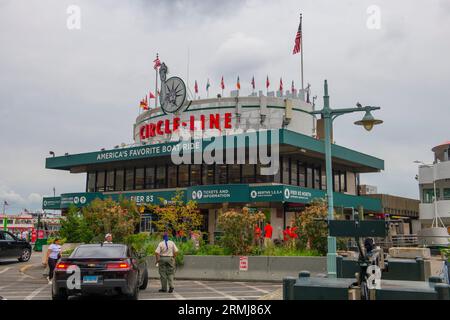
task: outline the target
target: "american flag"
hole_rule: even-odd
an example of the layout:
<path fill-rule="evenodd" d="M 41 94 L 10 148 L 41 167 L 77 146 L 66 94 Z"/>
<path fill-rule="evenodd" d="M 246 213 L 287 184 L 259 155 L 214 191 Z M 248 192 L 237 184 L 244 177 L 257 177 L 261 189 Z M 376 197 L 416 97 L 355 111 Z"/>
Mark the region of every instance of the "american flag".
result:
<path fill-rule="evenodd" d="M 280 87 L 279 88 L 280 92 L 283 92 L 283 82 L 281 77 L 280 80 Z"/>
<path fill-rule="evenodd" d="M 253 76 L 251 84 L 253 89 L 254 91 L 255 89 L 255 80 Z"/>
<path fill-rule="evenodd" d="M 225 89 L 225 85 L 223 76 L 222 75 L 221 84 L 221 89 L 224 90 Z"/>
<path fill-rule="evenodd" d="M 300 14 L 300 22 L 297 34 L 296 33 L 295 43 L 294 47 L 293 52 L 294 55 L 300 53 L 301 48 L 302 30 L 302 17 Z"/>
<path fill-rule="evenodd" d="M 268 89 L 270 85 L 270 82 L 268 77 L 267 75 L 266 84 L 266 88 Z"/>
<path fill-rule="evenodd" d="M 157 70 L 161 65 L 161 63 L 159 59 L 159 55 L 157 53 L 157 56 L 155 60 L 153 61 L 154 63 L 154 69 Z"/>

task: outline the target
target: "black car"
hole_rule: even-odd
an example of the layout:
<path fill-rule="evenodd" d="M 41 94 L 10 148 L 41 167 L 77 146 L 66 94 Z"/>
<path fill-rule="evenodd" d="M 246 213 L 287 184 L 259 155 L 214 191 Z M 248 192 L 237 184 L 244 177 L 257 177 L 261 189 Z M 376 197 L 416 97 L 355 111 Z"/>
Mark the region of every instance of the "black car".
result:
<path fill-rule="evenodd" d="M 30 243 L 24 240 L 19 239 L 9 232 L 5 231 L 0 231 L 0 259 L 10 259 L 12 258 L 17 259 L 21 262 L 26 262 L 31 258 L 32 248 Z"/>
<path fill-rule="evenodd" d="M 146 260 L 135 253 L 126 245 L 120 244 L 90 244 L 88 245 L 81 245 L 76 248 L 69 257 L 60 259 L 56 265 L 52 282 L 52 296 L 53 300 L 65 300 L 72 295 L 82 295 L 95 294 L 110 295 L 115 294 L 122 295 L 133 300 L 138 300 L 139 290 L 145 290 L 148 283 L 148 273 Z"/>

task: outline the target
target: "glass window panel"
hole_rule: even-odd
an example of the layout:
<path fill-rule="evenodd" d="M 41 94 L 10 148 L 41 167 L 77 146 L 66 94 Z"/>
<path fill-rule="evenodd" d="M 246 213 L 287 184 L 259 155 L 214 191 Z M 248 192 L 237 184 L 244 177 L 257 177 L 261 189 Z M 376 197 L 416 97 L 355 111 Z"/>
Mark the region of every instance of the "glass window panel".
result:
<path fill-rule="evenodd" d="M 255 175 L 255 165 L 249 164 L 244 164 L 242 167 L 242 182 L 245 183 L 255 183 L 256 180 Z"/>
<path fill-rule="evenodd" d="M 168 187 L 171 188 L 176 188 L 177 186 L 177 166 L 169 166 L 168 169 Z"/>
<path fill-rule="evenodd" d="M 130 169 L 126 169 L 125 178 L 125 190 L 128 191 L 133 190 L 134 188 L 134 168 Z"/>
<path fill-rule="evenodd" d="M 179 178 L 178 179 L 179 187 L 188 187 L 189 185 L 189 165 L 181 165 L 179 166 L 178 167 L 178 174 Z"/>
<path fill-rule="evenodd" d="M 135 177 L 135 188 L 136 190 L 140 190 L 144 189 L 144 168 L 136 168 Z"/>
<path fill-rule="evenodd" d="M 291 185 L 298 185 L 298 162 L 296 160 L 292 160 L 291 163 Z"/>
<path fill-rule="evenodd" d="M 192 165 L 190 166 L 191 174 L 191 183 L 190 181 L 191 186 L 194 186 L 201 185 L 201 165 Z"/>
<path fill-rule="evenodd" d="M 115 190 L 118 191 L 123 191 L 124 189 L 124 170 L 116 170 L 116 181 Z"/>
<path fill-rule="evenodd" d="M 282 183 L 286 184 L 290 184 L 290 159 L 288 158 L 283 158 L 283 166 L 282 170 L 283 172 Z"/>
<path fill-rule="evenodd" d="M 264 168 L 269 168 L 269 165 L 265 165 L 257 164 L 256 167 L 256 183 L 260 183 L 273 182 L 274 178 L 274 176 L 270 175 L 264 175 L 261 173 L 261 169 Z"/>
<path fill-rule="evenodd" d="M 88 179 L 87 192 L 95 192 L 95 182 L 96 174 L 95 172 L 92 172 L 88 173 Z"/>
<path fill-rule="evenodd" d="M 305 172 L 307 172 L 306 179 L 307 183 L 306 187 L 309 188 L 313 188 L 313 169 L 311 167 L 307 167 L 307 171 Z"/>
<path fill-rule="evenodd" d="M 157 189 L 162 188 L 166 188 L 166 165 L 159 165 L 157 166 L 156 175 L 156 187 Z"/>
<path fill-rule="evenodd" d="M 235 164 L 233 165 L 229 165 L 229 177 L 228 179 L 230 184 L 237 184 L 241 183 L 241 179 L 240 175 L 241 173 L 240 171 L 241 167 L 239 164 Z"/>
<path fill-rule="evenodd" d="M 213 185 L 214 183 L 214 174 L 215 176 L 214 169 L 214 165 L 203 165 L 203 169 L 202 180 L 204 185 Z"/>
<path fill-rule="evenodd" d="M 444 200 L 450 200 L 450 188 L 444 188 L 443 193 Z"/>
<path fill-rule="evenodd" d="M 346 192 L 347 188 L 346 187 L 346 174 L 345 172 L 341 172 L 340 175 L 340 192 Z"/>
<path fill-rule="evenodd" d="M 227 165 L 224 165 L 220 164 L 216 166 L 216 180 L 215 180 L 217 184 L 226 184 L 228 183 L 227 174 Z"/>
<path fill-rule="evenodd" d="M 322 190 L 326 190 L 326 185 L 327 187 L 326 180 L 326 174 L 325 170 L 321 170 L 321 180 L 322 180 L 321 182 Z"/>
<path fill-rule="evenodd" d="M 306 178 L 305 171 L 306 169 L 304 165 L 302 164 L 300 164 L 299 167 L 299 186 L 302 187 L 306 187 Z"/>
<path fill-rule="evenodd" d="M 104 192 L 105 190 L 105 171 L 99 171 L 97 172 L 97 176 L 96 191 L 99 192 Z"/>
<path fill-rule="evenodd" d="M 314 171 L 314 188 L 316 189 L 320 189 L 320 185 L 321 179 L 320 170 L 319 168 L 315 168 Z"/>
<path fill-rule="evenodd" d="M 114 170 L 111 170 L 107 172 L 106 183 L 106 191 L 114 191 L 114 180 L 115 174 Z"/>
<path fill-rule="evenodd" d="M 145 175 L 145 189 L 152 189 L 154 188 L 155 180 L 155 167 L 153 166 L 149 167 L 148 167 L 144 170 L 146 170 Z"/>

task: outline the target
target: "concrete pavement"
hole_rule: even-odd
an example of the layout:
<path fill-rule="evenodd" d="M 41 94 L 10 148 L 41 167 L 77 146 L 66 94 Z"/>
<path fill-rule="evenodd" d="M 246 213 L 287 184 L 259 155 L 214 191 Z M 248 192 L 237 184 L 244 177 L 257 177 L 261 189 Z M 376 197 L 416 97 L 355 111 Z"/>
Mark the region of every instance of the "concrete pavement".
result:
<path fill-rule="evenodd" d="M 247 282 L 225 281 L 175 281 L 175 291 L 171 294 L 158 292 L 160 285 L 159 280 L 155 279 L 150 279 L 148 288 L 140 293 L 140 300 L 254 300 L 262 298 L 278 299 L 282 296 L 276 293 L 281 292 L 282 283 L 269 282 Z M 43 274 L 45 270 L 41 264 L 42 254 L 34 251 L 29 262 L 25 263 L 20 263 L 16 260 L 12 260 L 8 261 L 4 260 L 0 261 L 0 295 L 7 299 L 14 300 L 47 300 L 51 299 L 51 288 Z"/>

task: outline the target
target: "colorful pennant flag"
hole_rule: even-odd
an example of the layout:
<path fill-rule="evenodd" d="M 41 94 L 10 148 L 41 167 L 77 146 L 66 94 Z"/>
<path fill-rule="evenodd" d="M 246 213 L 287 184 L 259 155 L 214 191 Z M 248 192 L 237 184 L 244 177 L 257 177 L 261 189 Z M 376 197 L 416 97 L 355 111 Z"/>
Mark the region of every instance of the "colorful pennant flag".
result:
<path fill-rule="evenodd" d="M 238 75 L 237 82 L 236 86 L 239 91 L 241 88 L 239 76 Z"/>
<path fill-rule="evenodd" d="M 224 90 L 225 88 L 224 78 L 222 75 L 221 84 L 221 89 Z"/>
<path fill-rule="evenodd" d="M 199 90 L 198 92 L 198 85 L 196 80 L 195 83 L 194 88 L 195 94 L 198 94 Z"/>
<path fill-rule="evenodd" d="M 283 85 L 282 78 L 280 78 L 280 82 L 279 91 L 282 92 L 283 92 Z"/>
<path fill-rule="evenodd" d="M 153 61 L 154 63 L 154 69 L 157 70 L 161 65 L 161 61 L 159 60 L 159 56 L 157 53 L 157 56 L 155 60 Z"/>
<path fill-rule="evenodd" d="M 266 88 L 268 89 L 270 85 L 270 82 L 268 77 L 267 75 L 266 84 Z"/>

